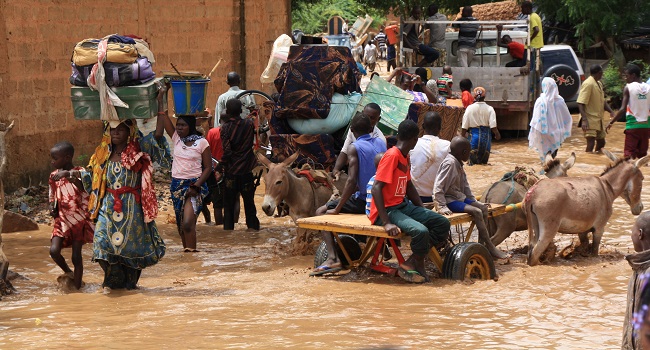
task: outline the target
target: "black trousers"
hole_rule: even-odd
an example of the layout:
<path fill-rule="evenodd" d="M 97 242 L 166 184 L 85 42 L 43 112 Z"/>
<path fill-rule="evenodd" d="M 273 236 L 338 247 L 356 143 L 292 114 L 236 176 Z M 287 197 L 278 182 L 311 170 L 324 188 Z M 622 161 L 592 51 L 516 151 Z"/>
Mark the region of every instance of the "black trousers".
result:
<path fill-rule="evenodd" d="M 234 175 L 227 174 L 225 180 L 223 203 L 224 215 L 223 214 L 224 226 L 224 230 L 234 230 L 234 213 L 235 201 L 238 200 L 240 194 L 243 200 L 247 227 L 256 230 L 260 229 L 260 223 L 256 215 L 256 209 L 254 201 L 255 190 L 254 179 L 252 172 L 244 174 Z"/>

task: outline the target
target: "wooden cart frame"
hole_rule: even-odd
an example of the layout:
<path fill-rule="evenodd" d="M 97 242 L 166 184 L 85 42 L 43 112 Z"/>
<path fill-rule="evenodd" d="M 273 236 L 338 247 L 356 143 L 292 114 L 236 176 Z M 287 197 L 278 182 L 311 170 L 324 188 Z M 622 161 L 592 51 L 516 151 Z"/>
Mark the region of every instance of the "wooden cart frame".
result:
<path fill-rule="evenodd" d="M 404 259 L 395 241 L 405 236 L 402 232 L 397 236 L 389 236 L 382 226 L 371 225 L 367 217 L 361 214 L 340 214 L 336 215 L 326 215 L 297 219 L 298 228 L 307 229 L 331 231 L 334 236 L 343 255 L 348 263 L 349 269 L 364 265 L 372 255 L 373 259 L 370 264 L 370 268 L 377 271 L 394 275 L 397 272 L 395 268 L 384 264 L 382 252 L 385 241 L 391 246 L 399 263 L 403 263 Z M 494 279 L 494 264 L 488 252 L 487 254 L 475 254 L 464 262 L 462 278 Z M 353 259 L 340 238 L 339 234 L 350 234 L 367 236 L 366 245 L 357 259 Z M 447 217 L 452 226 L 471 223 L 465 235 L 459 234 L 457 247 L 465 243 L 476 245 L 479 243 L 468 243 L 475 225 L 470 215 L 465 213 L 456 213 Z M 521 203 L 508 205 L 491 204 L 489 210 L 489 217 L 495 217 L 521 208 Z M 428 254 L 429 258 L 444 275 L 452 262 L 447 264 L 436 248 L 434 246 Z M 453 255 L 453 248 L 447 256 Z M 487 250 L 481 245 L 482 249 Z"/>

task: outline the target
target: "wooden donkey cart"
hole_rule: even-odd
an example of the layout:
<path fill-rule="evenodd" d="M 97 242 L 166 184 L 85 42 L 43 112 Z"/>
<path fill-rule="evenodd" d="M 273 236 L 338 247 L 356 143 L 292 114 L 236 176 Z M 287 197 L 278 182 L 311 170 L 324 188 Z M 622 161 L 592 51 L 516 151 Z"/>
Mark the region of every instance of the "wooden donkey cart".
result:
<path fill-rule="evenodd" d="M 403 237 L 403 232 L 396 236 L 389 236 L 382 226 L 371 225 L 366 215 L 358 214 L 340 214 L 336 215 L 326 215 L 297 219 L 298 228 L 317 230 L 323 230 L 332 232 L 338 245 L 338 253 L 345 268 L 354 268 L 364 265 L 372 255 L 372 259 L 369 266 L 372 270 L 393 275 L 397 272 L 398 268 L 385 264 L 383 251 L 386 243 L 390 245 L 399 264 L 405 262 L 396 241 Z M 441 255 L 435 247 L 430 250 L 428 256 L 445 278 L 456 280 L 473 279 L 496 279 L 495 265 L 493 259 L 486 248 L 481 244 L 469 241 L 473 229 L 475 225 L 470 215 L 465 213 L 457 213 L 447 216 L 452 227 L 470 223 L 468 230 L 464 235 L 462 230 L 458 230 L 458 242 Z M 495 217 L 521 208 L 521 203 L 507 205 L 497 204 L 491 204 L 489 210 L 489 217 Z M 315 267 L 320 265 L 327 259 L 327 250 L 323 241 L 317 250 L 315 261 Z M 367 242 L 362 250 L 356 239 L 349 234 L 354 235 L 367 236 Z"/>

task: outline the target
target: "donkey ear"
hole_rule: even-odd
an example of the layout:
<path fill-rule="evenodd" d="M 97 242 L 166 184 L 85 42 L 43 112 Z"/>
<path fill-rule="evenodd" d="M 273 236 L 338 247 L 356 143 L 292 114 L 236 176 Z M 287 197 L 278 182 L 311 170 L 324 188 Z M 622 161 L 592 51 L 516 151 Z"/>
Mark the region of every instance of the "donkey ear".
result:
<path fill-rule="evenodd" d="M 291 166 L 291 164 L 295 162 L 299 155 L 299 152 L 297 152 L 292 155 L 284 160 L 281 164 L 287 167 Z"/>
<path fill-rule="evenodd" d="M 257 160 L 258 158 L 259 162 L 267 168 L 270 168 L 273 164 L 265 155 L 260 152 L 256 152 Z"/>
<path fill-rule="evenodd" d="M 575 152 L 572 152 L 570 157 L 563 163 L 563 168 L 564 166 L 565 171 L 569 169 L 574 166 L 576 158 Z"/>
<path fill-rule="evenodd" d="M 544 167 L 546 167 L 551 164 L 552 161 L 554 160 L 552 155 L 550 154 L 552 153 L 547 153 L 545 157 L 544 163 Z"/>
<path fill-rule="evenodd" d="M 601 150 L 611 161 L 616 162 L 620 159 L 619 158 L 607 150 L 603 148 Z"/>
<path fill-rule="evenodd" d="M 635 167 L 639 168 L 647 164 L 650 160 L 650 155 L 646 155 L 646 156 L 637 160 L 636 161 L 634 165 L 635 165 Z"/>

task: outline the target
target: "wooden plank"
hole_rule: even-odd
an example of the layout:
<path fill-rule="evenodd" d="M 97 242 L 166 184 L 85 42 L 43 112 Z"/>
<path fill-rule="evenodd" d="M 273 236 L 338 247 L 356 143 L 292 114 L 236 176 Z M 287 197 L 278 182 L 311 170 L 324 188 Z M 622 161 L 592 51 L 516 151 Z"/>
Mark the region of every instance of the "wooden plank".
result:
<path fill-rule="evenodd" d="M 403 234 L 394 237 L 387 235 L 384 230 L 383 226 L 371 225 L 367 216 L 360 214 L 340 214 L 336 215 L 324 215 L 298 219 L 297 222 L 298 227 L 307 229 L 333 231 L 340 233 L 356 234 L 376 237 L 391 238 L 401 238 Z M 472 221 L 471 215 L 464 213 L 455 213 L 447 217 L 451 225 L 467 223 Z M 492 204 L 489 210 L 490 216 L 497 216 L 506 213 L 506 206 L 501 204 Z"/>

